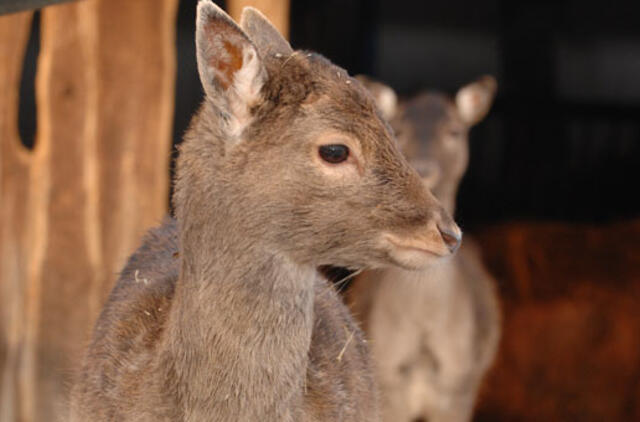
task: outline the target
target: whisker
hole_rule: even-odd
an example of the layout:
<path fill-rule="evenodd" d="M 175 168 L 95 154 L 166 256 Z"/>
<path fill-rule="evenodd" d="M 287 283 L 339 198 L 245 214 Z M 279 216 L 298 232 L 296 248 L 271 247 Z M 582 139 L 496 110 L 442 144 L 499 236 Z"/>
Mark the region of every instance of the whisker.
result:
<path fill-rule="evenodd" d="M 342 293 L 343 289 L 346 285 L 349 280 L 354 277 L 361 273 L 364 269 L 359 269 L 344 277 L 338 281 L 334 283 L 330 281 L 329 285 L 327 286 L 327 290 L 322 294 L 326 294 L 329 290 L 333 288 L 338 293 Z"/>

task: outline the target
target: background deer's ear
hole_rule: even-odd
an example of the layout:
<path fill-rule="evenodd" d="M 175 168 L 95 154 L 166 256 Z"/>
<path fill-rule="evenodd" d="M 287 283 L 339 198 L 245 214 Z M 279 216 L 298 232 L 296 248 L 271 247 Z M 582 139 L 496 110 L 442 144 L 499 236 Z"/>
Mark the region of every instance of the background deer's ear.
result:
<path fill-rule="evenodd" d="M 474 125 L 480 121 L 488 114 L 497 90 L 497 82 L 492 76 L 486 75 L 477 80 L 460 88 L 455 97 L 455 102 L 461 117 L 468 126 Z"/>
<path fill-rule="evenodd" d="M 231 135 L 237 135 L 249 124 L 251 117 L 250 109 L 261 100 L 261 90 L 268 76 L 256 47 L 240 27 L 221 9 L 209 0 L 200 0 L 197 9 L 196 36 L 196 45 L 198 69 L 202 85 L 208 99 L 218 107 L 228 118 L 228 130 Z"/>
<path fill-rule="evenodd" d="M 398 107 L 397 108 L 398 102 L 397 95 L 392 88 L 382 83 L 363 75 L 357 75 L 356 77 L 371 94 L 375 101 L 378 108 L 381 112 L 384 118 L 389 121 L 396 115 Z"/>
<path fill-rule="evenodd" d="M 250 38 L 256 46 L 263 58 L 270 54 L 278 54 L 284 56 L 292 55 L 293 51 L 290 45 L 286 40 L 263 14 L 256 9 L 251 7 L 244 7 L 239 25 L 244 29 Z"/>

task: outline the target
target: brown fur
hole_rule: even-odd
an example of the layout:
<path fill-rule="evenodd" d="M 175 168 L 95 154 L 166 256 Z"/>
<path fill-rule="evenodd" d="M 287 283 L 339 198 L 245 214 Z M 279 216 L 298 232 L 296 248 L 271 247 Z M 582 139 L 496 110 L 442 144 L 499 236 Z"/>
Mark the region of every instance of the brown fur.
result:
<path fill-rule="evenodd" d="M 383 420 L 397 422 L 421 420 L 436 421 L 464 421 L 470 419 L 479 384 L 494 357 L 499 335 L 499 312 L 494 283 L 482 264 L 478 250 L 467 238 L 456 255 L 433 268 L 419 272 L 396 269 L 366 271 L 357 277 L 349 293 L 352 311 L 362 321 L 371 345 L 381 391 Z M 495 83 L 492 78 L 486 77 L 461 89 L 455 101 L 442 94 L 428 92 L 401 104 L 391 118 L 404 152 L 442 202 L 453 212 L 458 184 L 467 166 L 468 156 L 468 129 L 485 115 L 495 92 Z M 375 94 L 381 91 L 380 84 L 365 80 Z M 467 106 L 466 115 L 459 110 Z M 475 107 L 475 113 L 468 111 Z"/>
<path fill-rule="evenodd" d="M 477 411 L 479 421 L 640 421 L 640 291 L 640 218 L 627 221 L 597 225 L 560 222 L 517 222 L 500 224 L 478 231 L 477 238 L 482 245 L 486 264 L 500 280 L 500 293 L 505 318 L 501 343 L 495 367 L 489 374 Z"/>
<path fill-rule="evenodd" d="M 292 51 L 286 42 L 256 10 L 245 11 L 241 29 L 209 0 L 200 0 L 196 35 L 199 71 L 206 98 L 184 139 L 177 165 L 175 204 L 176 219 L 151 232 L 139 250 L 130 258 L 99 319 L 73 395 L 73 420 L 337 421 L 378 420 L 377 396 L 361 334 L 330 285 L 317 273 L 317 266 L 380 267 L 395 265 L 413 269 L 430 265 L 437 255 L 447 255 L 450 246 L 442 233 L 459 233 L 459 229 L 400 154 L 389 129 L 366 90 L 344 72 L 316 54 Z M 322 162 L 317 147 L 335 142 L 349 145 L 350 159 L 339 165 Z"/>

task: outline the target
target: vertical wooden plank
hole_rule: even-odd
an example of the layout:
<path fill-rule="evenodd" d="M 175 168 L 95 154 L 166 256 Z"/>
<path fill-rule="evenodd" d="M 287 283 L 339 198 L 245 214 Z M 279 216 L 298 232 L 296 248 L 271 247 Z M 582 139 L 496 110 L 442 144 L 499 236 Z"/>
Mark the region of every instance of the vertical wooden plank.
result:
<path fill-rule="evenodd" d="M 100 196 L 99 210 L 103 236 L 101 247 L 104 251 L 105 266 L 112 272 L 120 270 L 126 258 L 136 246 L 141 236 L 150 225 L 157 224 L 165 213 L 168 202 L 168 166 L 170 155 L 175 69 L 175 16 L 178 0 L 153 1 L 109 0 L 97 4 L 98 30 L 100 39 L 97 51 L 97 64 L 99 69 L 98 90 L 100 94 L 98 99 L 99 119 L 97 123 L 98 153 L 100 160 Z M 112 189 L 115 184 L 120 189 Z"/>
<path fill-rule="evenodd" d="M 46 213 L 52 222 L 44 267 L 48 270 L 42 286 L 41 323 L 38 396 L 47 400 L 39 407 L 40 415 L 59 414 L 65 410 L 54 408 L 59 403 L 65 403 L 67 391 L 60 386 L 70 384 L 69 373 L 76 367 L 92 324 L 125 259 L 135 248 L 144 232 L 152 225 L 157 224 L 166 212 L 175 66 L 174 25 L 177 0 L 99 0 L 46 9 L 43 18 L 43 42 L 42 65 L 50 58 L 51 64 L 43 68 L 42 83 L 42 122 L 50 122 L 49 132 L 42 131 L 42 144 L 47 134 L 51 140 L 50 204 Z"/>
<path fill-rule="evenodd" d="M 43 9 L 41 20 L 41 50 L 38 63 L 36 93 L 39 126 L 36 141 L 36 154 L 39 159 L 34 190 L 46 185 L 42 207 L 46 222 L 44 250 L 40 272 L 39 303 L 33 323 L 38 327 L 36 359 L 37 365 L 37 420 L 43 420 L 46 415 L 60 415 L 64 412 L 65 392 L 63 386 L 69 382 L 70 364 L 78 358 L 87 331 L 86 324 L 91 316 L 90 295 L 93 286 L 102 281 L 103 271 L 100 260 L 100 251 L 96 249 L 96 215 L 93 211 L 97 187 L 95 181 L 95 159 L 96 81 L 95 47 L 96 41 L 94 4 L 82 2 Z"/>
<path fill-rule="evenodd" d="M 43 9 L 41 51 L 38 62 L 36 98 L 39 124 L 34 152 L 22 149 L 16 129 L 20 70 L 30 22 L 30 14 L 0 18 L 0 168 L 1 197 L 0 232 L 0 355 L 3 370 L 0 394 L 1 421 L 65 420 L 68 388 L 98 311 L 127 255 L 133 251 L 143 233 L 166 213 L 175 67 L 175 14 L 178 0 L 87 0 Z"/>
<path fill-rule="evenodd" d="M 256 8 L 262 12 L 274 25 L 282 35 L 288 38 L 290 22 L 290 0 L 227 0 L 227 8 L 230 15 L 234 20 L 239 21 L 243 7 L 251 6 Z"/>
<path fill-rule="evenodd" d="M 23 60 L 32 20 L 32 13 L 27 12 L 0 17 L 0 420 L 12 421 L 28 413 L 29 404 L 24 401 L 25 394 L 29 395 L 31 384 L 28 382 L 31 374 L 25 370 L 24 360 L 25 330 L 24 326 L 28 271 L 30 256 L 29 191 L 30 153 L 22 147 L 17 128 L 18 114 L 18 98 Z"/>

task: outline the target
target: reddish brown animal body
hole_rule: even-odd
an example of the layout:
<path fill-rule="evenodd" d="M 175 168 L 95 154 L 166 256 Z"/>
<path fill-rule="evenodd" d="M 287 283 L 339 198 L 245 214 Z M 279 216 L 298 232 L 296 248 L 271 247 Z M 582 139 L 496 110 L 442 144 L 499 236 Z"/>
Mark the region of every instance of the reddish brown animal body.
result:
<path fill-rule="evenodd" d="M 257 10 L 246 9 L 239 27 L 209 0 L 199 1 L 196 37 L 199 74 L 207 97 L 185 137 L 178 161 L 174 203 L 177 216 L 149 234 L 140 249 L 130 258 L 97 323 L 72 400 L 73 420 L 154 421 L 369 421 L 378 419 L 376 392 L 362 336 L 341 301 L 316 268 L 323 265 L 373 268 L 395 266 L 411 269 L 427 267 L 456 248 L 460 241 L 459 229 L 402 156 L 389 129 L 366 90 L 345 72 L 314 53 L 295 52 Z"/>
<path fill-rule="evenodd" d="M 401 269 L 387 269 L 363 272 L 354 282 L 349 294 L 352 311 L 362 322 L 371 346 L 381 393 L 383 419 L 388 422 L 437 421 L 465 421 L 470 419 L 480 381 L 494 357 L 499 335 L 499 311 L 493 280 L 484 268 L 477 248 L 467 238 L 457 254 L 434 267 L 423 271 L 408 271 Z M 483 118 L 488 111 L 495 92 L 495 81 L 488 76 L 460 89 L 454 100 L 443 94 L 426 92 L 395 107 L 395 94 L 387 87 L 371 81 L 365 81 L 378 100 L 397 133 L 404 153 L 449 211 L 453 212 L 458 185 L 468 163 L 468 132 L 470 127 Z"/>
<path fill-rule="evenodd" d="M 640 421 L 640 311 L 640 264 L 638 248 L 640 244 L 640 218 L 628 221 L 596 225 L 583 223 L 549 222 L 512 222 L 485 228 L 477 234 L 489 267 L 500 280 L 501 299 L 505 316 L 501 344 L 495 368 L 490 372 L 478 408 L 479 421 Z"/>

